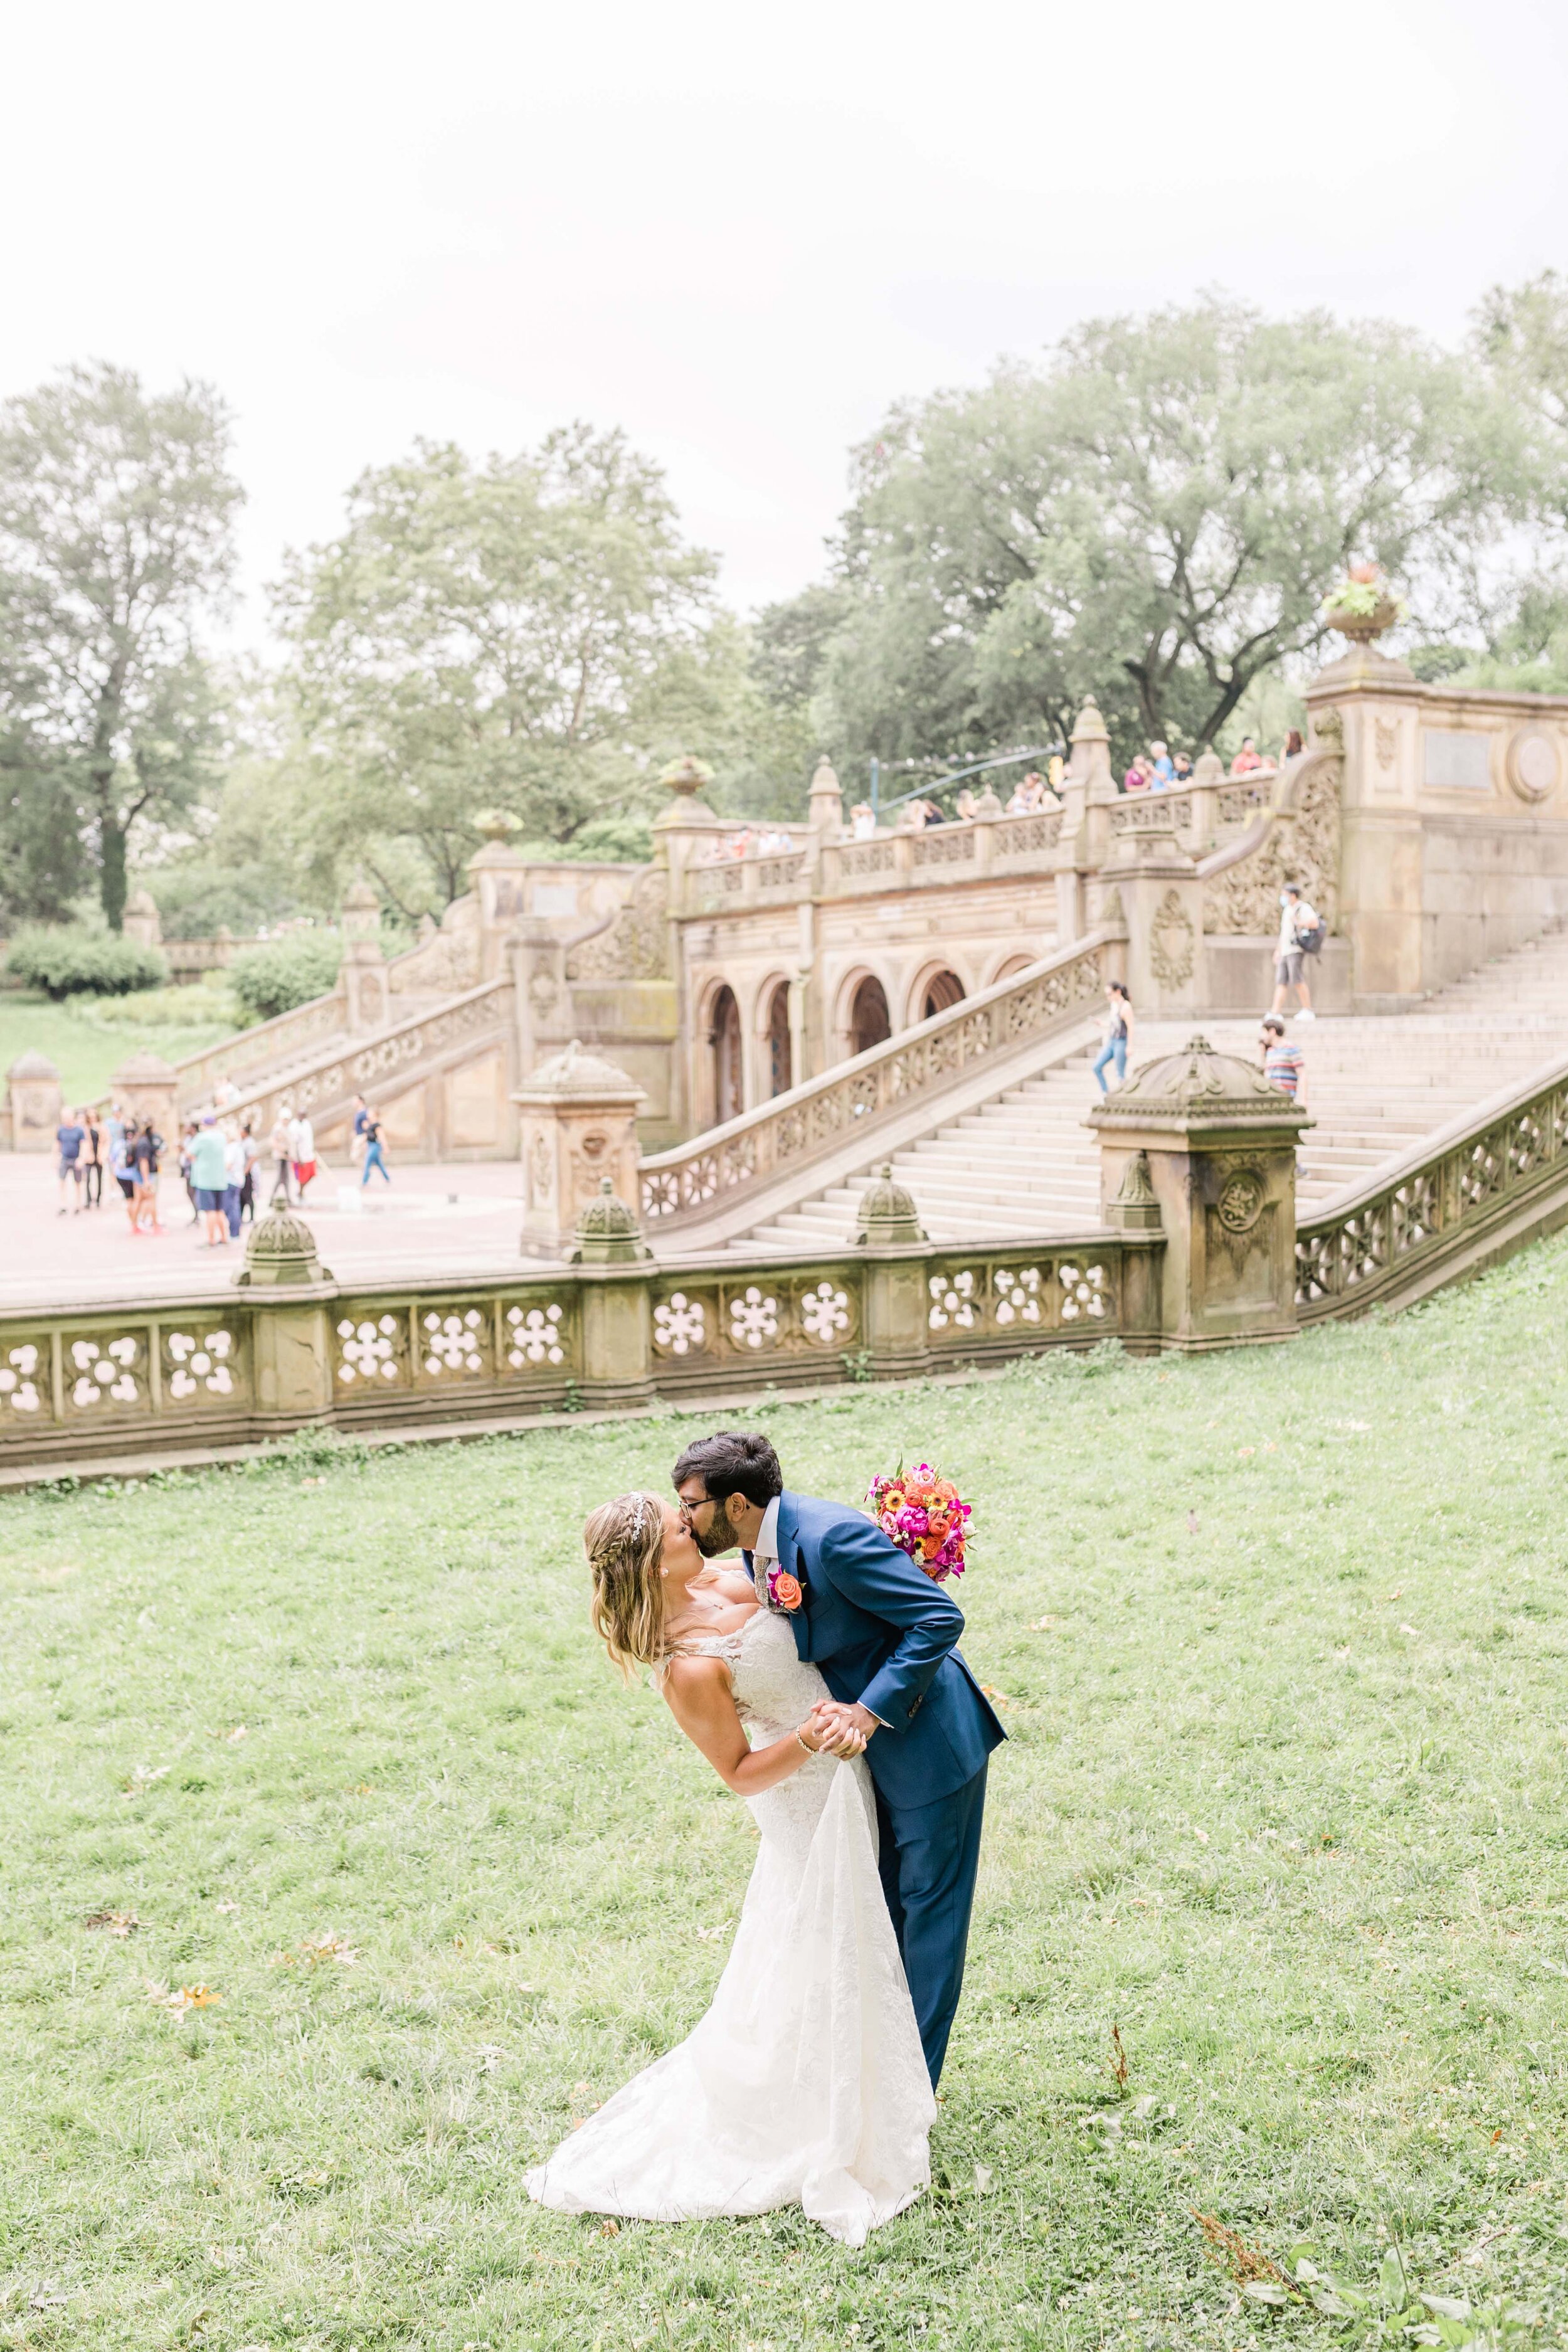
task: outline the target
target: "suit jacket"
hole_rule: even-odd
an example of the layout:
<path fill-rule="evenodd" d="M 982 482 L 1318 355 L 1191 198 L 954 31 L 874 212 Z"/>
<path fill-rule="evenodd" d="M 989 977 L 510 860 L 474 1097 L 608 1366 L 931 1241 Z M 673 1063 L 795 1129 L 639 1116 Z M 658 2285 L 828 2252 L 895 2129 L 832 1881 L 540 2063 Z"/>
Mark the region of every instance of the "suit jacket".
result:
<path fill-rule="evenodd" d="M 874 1780 L 890 1806 L 913 1809 L 950 1795 L 973 1777 L 1005 1734 L 955 1646 L 963 1616 L 943 1588 L 929 1578 L 863 1514 L 847 1506 L 785 1492 L 780 1497 L 777 1533 L 780 1565 L 800 1580 L 805 1600 L 791 1618 L 799 1655 L 816 1665 L 835 1699 L 864 1705 L 883 1722 L 868 1745 L 867 1760 Z"/>

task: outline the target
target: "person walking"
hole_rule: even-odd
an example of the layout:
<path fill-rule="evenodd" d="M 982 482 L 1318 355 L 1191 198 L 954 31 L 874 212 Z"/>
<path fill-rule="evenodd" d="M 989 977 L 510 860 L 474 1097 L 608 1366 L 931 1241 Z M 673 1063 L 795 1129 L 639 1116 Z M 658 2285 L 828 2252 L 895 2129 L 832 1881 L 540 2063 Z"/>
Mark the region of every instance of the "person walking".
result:
<path fill-rule="evenodd" d="M 1321 929 L 1318 914 L 1306 900 L 1299 885 L 1287 885 L 1281 896 L 1281 918 L 1276 954 L 1276 987 L 1271 1011 L 1276 1016 L 1284 1013 L 1287 993 L 1294 986 L 1300 1000 L 1299 1018 L 1303 1022 L 1315 1020 L 1304 969 L 1309 937 L 1321 945 Z"/>
<path fill-rule="evenodd" d="M 312 1123 L 307 1115 L 301 1112 L 291 1118 L 289 1127 L 289 1148 L 299 1201 L 302 1203 L 309 1185 L 317 1172 Z"/>
<path fill-rule="evenodd" d="M 1105 992 L 1108 1011 L 1102 1048 L 1093 1066 L 1094 1073 L 1103 1098 L 1110 1090 L 1104 1074 L 1107 1065 L 1114 1064 L 1119 1089 L 1125 1083 L 1128 1049 L 1135 1018 L 1129 992 L 1123 982 L 1113 981 L 1106 984 Z"/>
<path fill-rule="evenodd" d="M 57 1129 L 58 1171 L 59 1189 L 58 1214 L 79 1213 L 81 1207 L 81 1172 L 80 1155 L 87 1136 L 81 1112 L 72 1110 L 66 1113 Z"/>
<path fill-rule="evenodd" d="M 202 1213 L 197 1201 L 195 1179 L 192 1171 L 192 1153 L 199 1130 L 198 1122 L 188 1120 L 183 1124 L 177 1155 L 178 1172 L 184 1185 L 191 1209 L 191 1223 L 199 1224 Z"/>
<path fill-rule="evenodd" d="M 158 1217 L 159 1170 L 164 1141 L 149 1118 L 137 1124 L 128 1155 L 135 1186 L 134 1227 L 139 1234 L 161 1234 L 163 1230 Z"/>
<path fill-rule="evenodd" d="M 222 1246 L 227 1240 L 225 1214 L 226 1167 L 226 1139 L 213 1114 L 205 1115 L 191 1150 L 191 1179 L 203 1223 L 202 1247 Z"/>
<path fill-rule="evenodd" d="M 1259 1036 L 1265 1078 L 1304 1109 L 1307 1106 L 1307 1079 L 1305 1059 L 1300 1048 L 1287 1039 L 1284 1021 L 1272 1013 L 1264 1017 Z"/>
<path fill-rule="evenodd" d="M 361 1165 L 364 1150 L 364 1134 L 369 1113 L 363 1094 L 356 1093 L 353 1098 L 353 1110 L 351 1148 L 351 1165 Z"/>
<path fill-rule="evenodd" d="M 293 1113 L 289 1106 L 283 1105 L 279 1109 L 270 1132 L 268 1148 L 275 1163 L 274 1200 L 280 1198 L 286 1206 L 290 1202 L 290 1131 Z"/>
<path fill-rule="evenodd" d="M 135 1121 L 121 1117 L 117 1113 L 111 1117 L 110 1130 L 110 1164 L 111 1175 L 125 1203 L 131 1233 L 134 1237 L 138 1230 L 137 1191 L 133 1170 L 129 1155 L 136 1132 Z"/>
<path fill-rule="evenodd" d="M 229 1241 L 237 1240 L 240 1232 L 241 1197 L 247 1172 L 246 1149 L 234 1119 L 224 1121 L 225 1149 L 225 1175 L 224 1211 Z"/>
<path fill-rule="evenodd" d="M 363 1128 L 364 1159 L 361 1181 L 362 1191 L 367 1183 L 373 1168 L 379 1170 L 384 1181 L 390 1185 L 390 1175 L 384 1155 L 381 1123 L 374 1108 L 367 1107 L 364 1115 L 365 1123 Z"/>
<path fill-rule="evenodd" d="M 240 1212 L 242 1221 L 247 1219 L 254 1225 L 256 1214 L 256 1170 L 260 1155 L 259 1147 L 254 1135 L 252 1121 L 247 1118 L 241 1126 L 240 1138 L 244 1154 L 244 1171 L 241 1187 Z"/>
<path fill-rule="evenodd" d="M 80 1114 L 86 1133 L 82 1159 L 84 1181 L 84 1207 L 101 1206 L 103 1169 L 102 1159 L 105 1140 L 100 1118 L 95 1108 L 89 1107 Z"/>

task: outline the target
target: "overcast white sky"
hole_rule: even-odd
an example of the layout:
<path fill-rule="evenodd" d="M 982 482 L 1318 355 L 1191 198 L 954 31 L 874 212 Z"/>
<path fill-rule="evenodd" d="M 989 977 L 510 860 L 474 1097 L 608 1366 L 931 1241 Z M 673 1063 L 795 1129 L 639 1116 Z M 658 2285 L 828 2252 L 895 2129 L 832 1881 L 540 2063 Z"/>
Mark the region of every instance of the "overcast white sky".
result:
<path fill-rule="evenodd" d="M 7 14 L 5 139 L 0 144 L 0 395 L 25 389 L 72 357 L 100 356 L 136 367 L 155 388 L 190 373 L 215 380 L 237 409 L 247 598 L 237 628 L 258 640 L 280 549 L 331 535 L 354 474 L 426 436 L 512 452 L 574 415 L 621 425 L 665 465 L 690 535 L 721 552 L 725 593 L 742 610 L 805 583 L 844 501 L 847 451 L 898 397 L 981 378 L 999 352 L 1031 353 L 1081 317 L 1229 289 L 1277 311 L 1321 302 L 1346 314 L 1389 313 L 1453 340 L 1482 288 L 1568 263 L 1568 13 L 1557 0 L 1363 0 L 1333 11 L 1226 0 L 790 2 L 765 8 L 698 0 L 542 6 L 470 0 L 232 6 L 87 5 Z"/>

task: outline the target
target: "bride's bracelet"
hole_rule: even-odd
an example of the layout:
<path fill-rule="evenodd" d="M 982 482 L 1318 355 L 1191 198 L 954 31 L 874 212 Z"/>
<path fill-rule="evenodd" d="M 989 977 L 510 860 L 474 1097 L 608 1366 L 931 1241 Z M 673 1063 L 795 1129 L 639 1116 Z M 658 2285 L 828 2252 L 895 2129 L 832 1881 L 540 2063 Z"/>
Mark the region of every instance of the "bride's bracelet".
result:
<path fill-rule="evenodd" d="M 801 1729 L 797 1726 L 794 1735 L 804 1752 L 808 1756 L 816 1756 L 821 1753 L 820 1749 L 813 1747 L 804 1738 Z"/>

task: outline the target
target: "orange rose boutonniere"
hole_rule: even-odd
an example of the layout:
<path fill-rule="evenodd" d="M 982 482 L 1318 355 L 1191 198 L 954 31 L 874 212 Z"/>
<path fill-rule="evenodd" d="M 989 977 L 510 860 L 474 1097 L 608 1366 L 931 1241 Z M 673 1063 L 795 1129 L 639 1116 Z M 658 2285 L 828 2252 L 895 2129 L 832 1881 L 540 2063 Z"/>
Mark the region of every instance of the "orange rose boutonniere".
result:
<path fill-rule="evenodd" d="M 775 1563 L 767 1570 L 766 1586 L 769 1601 L 774 1608 L 788 1614 L 799 1611 L 803 1599 L 803 1589 L 800 1581 Z"/>

